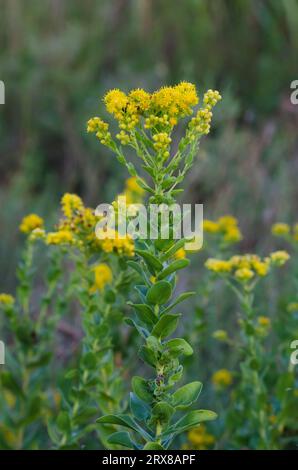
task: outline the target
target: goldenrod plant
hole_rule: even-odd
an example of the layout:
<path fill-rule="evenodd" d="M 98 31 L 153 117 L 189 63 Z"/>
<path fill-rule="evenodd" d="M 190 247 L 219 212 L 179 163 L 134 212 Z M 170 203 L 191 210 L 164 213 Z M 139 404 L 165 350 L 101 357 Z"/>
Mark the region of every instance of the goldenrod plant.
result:
<path fill-rule="evenodd" d="M 254 290 L 259 281 L 268 275 L 273 268 L 283 266 L 290 257 L 286 251 L 277 251 L 264 258 L 254 255 L 236 255 L 227 260 L 210 258 L 206 262 L 206 268 L 215 274 L 214 275 L 223 279 L 236 296 L 241 306 L 241 314 L 238 322 L 241 330 L 240 346 L 242 353 L 238 382 L 236 387 L 233 391 L 233 400 L 227 421 L 227 426 L 230 430 L 233 445 L 243 445 L 250 448 L 267 449 L 275 448 L 273 427 L 270 418 L 272 411 L 272 396 L 267 386 L 266 375 L 270 367 L 271 362 L 264 350 L 264 339 L 268 334 L 271 327 L 271 322 L 268 316 L 258 314 L 258 310 L 254 303 Z M 218 390 L 231 385 L 233 377 L 229 370 L 219 370 L 213 377 L 213 381 Z M 221 341 L 229 341 L 225 331 L 217 331 L 214 336 Z"/>
<path fill-rule="evenodd" d="M 161 239 L 159 218 L 157 239 L 146 239 L 136 240 L 135 257 L 129 264 L 141 276 L 141 282 L 136 288 L 139 298 L 138 303 L 130 303 L 135 315 L 127 319 L 127 323 L 136 329 L 143 342 L 139 351 L 139 357 L 153 370 L 151 377 L 136 376 L 132 377 L 132 392 L 130 396 L 130 411 L 126 414 L 109 414 L 97 420 L 100 425 L 118 425 L 131 431 L 120 431 L 111 435 L 108 440 L 110 445 L 118 444 L 131 449 L 168 449 L 176 436 L 204 421 L 212 420 L 217 416 L 214 412 L 206 410 L 196 410 L 188 411 L 197 400 L 203 385 L 198 380 L 176 389 L 176 383 L 183 378 L 183 368 L 179 360 L 180 356 L 193 354 L 192 347 L 182 338 L 168 338 L 175 332 L 181 315 L 174 310 L 179 303 L 191 296 L 193 292 L 185 292 L 173 299 L 178 271 L 188 266 L 189 261 L 180 254 L 176 260 L 175 256 L 185 245 L 185 239 L 175 240 L 173 235 L 166 239 Z M 109 130 L 109 125 L 97 116 L 89 120 L 87 130 L 95 134 L 101 143 L 113 151 L 121 164 L 125 165 L 130 174 L 137 177 L 137 183 L 149 196 L 149 203 L 170 205 L 175 202 L 182 189 L 178 187 L 183 181 L 187 172 L 192 166 L 201 137 L 209 132 L 212 115 L 212 109 L 221 98 L 217 91 L 208 90 L 204 95 L 202 104 L 184 126 L 185 131 L 176 148 L 171 144 L 178 123 L 182 125 L 183 120 L 192 115 L 193 109 L 198 104 L 199 100 L 195 85 L 185 82 L 172 87 L 163 87 L 152 94 L 140 89 L 133 90 L 127 94 L 117 89 L 109 91 L 104 98 L 106 109 L 118 121 L 119 131 L 114 138 Z M 132 149 L 140 159 L 144 171 L 148 176 L 150 181 L 140 174 L 140 170 L 127 155 L 126 149 Z"/>

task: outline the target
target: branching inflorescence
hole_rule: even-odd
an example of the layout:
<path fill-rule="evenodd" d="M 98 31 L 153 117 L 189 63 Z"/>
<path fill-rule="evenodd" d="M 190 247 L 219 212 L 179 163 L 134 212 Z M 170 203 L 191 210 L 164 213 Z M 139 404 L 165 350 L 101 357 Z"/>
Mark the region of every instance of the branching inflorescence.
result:
<path fill-rule="evenodd" d="M 186 292 L 173 299 L 178 271 L 188 266 L 189 262 L 185 257 L 184 249 L 185 239 L 178 240 L 171 236 L 167 240 L 160 238 L 135 241 L 135 259 L 128 262 L 140 277 L 140 283 L 136 288 L 139 298 L 138 303 L 131 303 L 135 313 L 133 318 L 127 319 L 127 323 L 136 328 L 143 341 L 139 354 L 142 360 L 153 369 L 153 375 L 148 379 L 138 376 L 133 377 L 130 401 L 130 414 L 110 415 L 99 418 L 100 425 L 113 424 L 127 428 L 134 433 L 116 432 L 110 436 L 109 443 L 137 449 L 169 449 L 174 437 L 204 421 L 216 418 L 215 413 L 205 410 L 188 411 L 198 398 L 202 386 L 200 382 L 196 381 L 175 389 L 175 384 L 182 379 L 183 368 L 179 361 L 179 356 L 192 354 L 192 347 L 182 338 L 168 339 L 176 331 L 181 314 L 173 312 L 174 307 L 194 293 Z M 221 98 L 217 91 L 208 90 L 203 97 L 203 104 L 185 126 L 185 131 L 175 150 L 172 144 L 172 137 L 178 123 L 193 114 L 193 108 L 200 102 L 194 84 L 183 82 L 173 87 L 164 87 L 152 94 L 140 89 L 132 90 L 128 95 L 118 89 L 109 91 L 104 98 L 107 111 L 115 118 L 119 125 L 119 131 L 114 138 L 109 131 L 109 125 L 97 116 L 89 120 L 87 128 L 88 132 L 93 132 L 102 144 L 110 148 L 116 155 L 120 163 L 125 165 L 140 187 L 149 194 L 149 202 L 157 204 L 173 204 L 181 190 L 177 187 L 184 179 L 187 172 L 192 166 L 201 137 L 209 132 L 212 115 L 212 109 Z M 142 177 L 133 162 L 128 159 L 125 152 L 126 147 L 131 147 L 142 161 L 142 168 L 149 176 L 149 182 Z M 183 416 L 179 417 L 179 411 L 183 409 Z"/>

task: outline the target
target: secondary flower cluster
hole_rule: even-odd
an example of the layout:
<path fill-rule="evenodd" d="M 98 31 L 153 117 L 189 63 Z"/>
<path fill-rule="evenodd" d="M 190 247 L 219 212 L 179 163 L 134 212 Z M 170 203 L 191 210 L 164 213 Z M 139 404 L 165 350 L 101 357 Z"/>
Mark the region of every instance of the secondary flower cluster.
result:
<path fill-rule="evenodd" d="M 21 231 L 29 235 L 29 240 L 33 242 L 38 239 L 44 240 L 47 245 L 60 245 L 73 246 L 79 249 L 85 249 L 95 253 L 101 251 L 130 257 L 134 255 L 134 240 L 130 237 L 120 238 L 116 232 L 105 232 L 103 238 L 99 239 L 96 234 L 96 225 L 100 218 L 96 216 L 93 209 L 84 206 L 83 202 L 79 196 L 75 194 L 65 193 L 61 200 L 61 209 L 64 217 L 59 220 L 56 231 L 46 232 L 44 229 L 44 220 L 35 214 L 31 214 L 23 218 L 20 227 Z M 130 202 L 138 200 L 141 196 L 142 190 L 131 177 L 127 182 L 125 192 Z"/>
<path fill-rule="evenodd" d="M 272 266 L 282 266 L 289 258 L 288 252 L 282 251 L 277 251 L 270 254 L 268 257 L 262 258 L 257 255 L 252 254 L 238 255 L 232 257 L 228 260 L 224 260 L 213 258 L 208 259 L 205 264 L 206 268 L 218 274 L 229 275 L 241 283 L 246 283 L 257 278 L 266 276 L 269 272 Z"/>
<path fill-rule="evenodd" d="M 164 160 L 170 156 L 171 134 L 173 127 L 178 124 L 178 121 L 193 113 L 193 108 L 200 102 L 195 85 L 187 82 L 182 82 L 177 85 L 163 87 L 153 93 L 149 93 L 142 89 L 134 89 L 127 94 L 118 89 L 111 90 L 103 97 L 106 109 L 118 122 L 120 130 L 116 137 L 122 145 L 130 145 L 135 146 L 137 129 L 143 126 L 144 130 L 150 130 L 152 137 L 151 146 Z M 212 109 L 221 98 L 218 91 L 209 90 L 204 94 L 203 105 L 189 123 L 186 136 L 190 141 L 209 132 L 212 115 Z M 109 125 L 97 116 L 89 120 L 87 124 L 87 131 L 95 134 L 101 143 L 115 150 L 116 145 L 109 131 Z"/>
<path fill-rule="evenodd" d="M 242 235 L 236 218 L 230 215 L 226 215 L 219 218 L 215 221 L 213 221 L 206 219 L 203 222 L 203 229 L 205 233 L 213 234 L 219 237 L 224 243 L 229 244 L 238 242 L 242 239 Z"/>
<path fill-rule="evenodd" d="M 288 224 L 284 223 L 277 223 L 273 225 L 271 230 L 273 235 L 284 238 L 285 239 L 290 242 L 298 243 L 298 223 L 294 224 L 292 227 Z"/>

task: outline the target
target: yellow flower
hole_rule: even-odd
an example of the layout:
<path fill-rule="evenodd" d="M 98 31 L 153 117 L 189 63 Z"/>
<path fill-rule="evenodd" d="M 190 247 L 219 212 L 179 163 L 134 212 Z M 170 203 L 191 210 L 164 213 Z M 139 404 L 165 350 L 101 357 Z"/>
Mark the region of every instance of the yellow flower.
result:
<path fill-rule="evenodd" d="M 116 119 L 120 120 L 123 116 L 124 111 L 127 105 L 128 101 L 126 94 L 118 89 L 114 89 L 112 90 L 111 90 L 106 94 L 104 98 L 104 102 L 106 106 L 106 108 L 109 113 L 114 115 Z"/>
<path fill-rule="evenodd" d="M 244 268 L 237 269 L 235 272 L 235 278 L 240 281 L 242 282 L 246 282 L 250 280 L 254 276 L 254 272 L 251 269 L 247 268 L 244 267 Z"/>
<path fill-rule="evenodd" d="M 184 248 L 180 248 L 174 255 L 174 258 L 177 259 L 184 259 L 186 256 L 186 252 Z"/>
<path fill-rule="evenodd" d="M 273 235 L 280 236 L 288 235 L 290 232 L 290 227 L 288 224 L 284 223 L 277 223 L 273 225 L 271 230 Z"/>
<path fill-rule="evenodd" d="M 9 294 L 4 293 L 0 293 L 0 305 L 4 306 L 5 307 L 10 307 L 14 304 L 15 300 L 14 297 Z"/>
<path fill-rule="evenodd" d="M 42 228 L 44 224 L 44 222 L 42 218 L 35 214 L 29 214 L 23 218 L 21 223 L 19 227 L 21 232 L 25 233 L 29 233 L 33 231 L 34 229 L 38 228 Z"/>
<path fill-rule="evenodd" d="M 216 221 L 221 229 L 225 229 L 231 227 L 236 227 L 238 223 L 236 218 L 234 216 L 230 215 L 226 215 L 221 217 Z"/>
<path fill-rule="evenodd" d="M 129 100 L 136 105 L 138 112 L 142 113 L 148 110 L 150 106 L 151 99 L 151 95 L 142 89 L 138 88 L 133 90 L 129 93 Z"/>
<path fill-rule="evenodd" d="M 46 239 L 46 243 L 49 245 L 74 244 L 74 239 L 73 235 L 70 231 L 64 230 L 60 230 L 56 232 L 51 232 L 47 234 Z"/>
<path fill-rule="evenodd" d="M 139 185 L 137 181 L 137 177 L 131 177 L 127 179 L 125 183 L 126 190 L 131 192 L 136 193 L 141 196 L 142 195 L 144 194 L 144 189 Z"/>
<path fill-rule="evenodd" d="M 258 259 L 254 259 L 256 260 L 252 260 L 252 266 L 255 271 L 258 275 L 262 277 L 267 275 L 269 271 L 269 263 L 266 261 L 261 261 Z"/>
<path fill-rule="evenodd" d="M 214 339 L 225 342 L 228 338 L 228 335 L 226 331 L 224 330 L 215 330 L 212 335 Z"/>
<path fill-rule="evenodd" d="M 75 194 L 65 193 L 62 198 L 61 201 L 62 211 L 65 216 L 65 217 L 70 218 L 80 211 L 83 211 L 84 207 L 83 203 L 81 199 L 78 195 Z"/>
<path fill-rule="evenodd" d="M 224 241 L 228 243 L 235 243 L 241 240 L 242 239 L 242 235 L 238 227 L 228 227 L 224 235 Z"/>
<path fill-rule="evenodd" d="M 271 322 L 270 318 L 269 318 L 265 316 L 259 316 L 258 319 L 258 324 L 263 327 L 270 327 L 271 323 Z"/>
<path fill-rule="evenodd" d="M 206 261 L 205 266 L 206 268 L 214 272 L 219 273 L 229 273 L 231 270 L 231 265 L 229 261 L 220 260 L 218 259 L 210 258 Z"/>
<path fill-rule="evenodd" d="M 270 254 L 270 258 L 273 264 L 277 266 L 281 266 L 285 264 L 286 262 L 290 257 L 288 253 L 286 251 L 280 250 L 281 251 L 277 251 Z"/>
<path fill-rule="evenodd" d="M 93 267 L 94 275 L 95 276 L 94 285 L 92 290 L 103 290 L 106 285 L 111 283 L 113 278 L 112 271 L 108 265 L 104 263 L 102 263 Z"/>
<path fill-rule="evenodd" d="M 102 248 L 104 252 L 109 253 L 115 252 L 120 255 L 124 255 L 130 257 L 134 256 L 134 242 L 132 238 L 128 235 L 124 238 L 120 238 L 119 234 L 117 231 L 109 229 L 107 230 L 101 229 L 97 232 L 97 236 L 100 242 Z"/>
<path fill-rule="evenodd" d="M 215 222 L 207 219 L 203 221 L 203 230 L 208 233 L 218 233 L 219 229 L 219 225 Z"/>
<path fill-rule="evenodd" d="M 217 387 L 227 387 L 231 385 L 233 381 L 232 373 L 226 369 L 221 369 L 219 370 L 213 374 L 212 379 L 213 384 Z"/>

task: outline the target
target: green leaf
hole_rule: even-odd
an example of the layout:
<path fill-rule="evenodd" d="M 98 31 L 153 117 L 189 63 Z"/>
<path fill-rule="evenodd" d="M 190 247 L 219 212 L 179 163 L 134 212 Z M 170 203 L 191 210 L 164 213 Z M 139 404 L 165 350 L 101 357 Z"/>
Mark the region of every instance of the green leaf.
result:
<path fill-rule="evenodd" d="M 128 260 L 127 262 L 127 266 L 128 265 L 133 269 L 139 274 L 142 276 L 143 275 L 143 271 L 141 266 L 138 262 L 130 260 Z"/>
<path fill-rule="evenodd" d="M 171 355 L 178 356 L 181 354 L 188 356 L 193 354 L 193 350 L 192 348 L 187 341 L 182 338 L 174 338 L 176 339 L 169 340 L 165 345 L 167 349 Z"/>
<path fill-rule="evenodd" d="M 149 333 L 147 330 L 140 325 L 139 326 L 138 322 L 130 318 L 126 317 L 125 317 L 123 321 L 128 325 L 136 328 L 136 329 L 140 335 L 141 336 L 145 339 L 148 337 Z"/>
<path fill-rule="evenodd" d="M 170 283 L 166 281 L 159 281 L 149 288 L 146 298 L 149 303 L 154 304 L 158 304 L 160 305 L 166 303 L 170 298 L 172 294 L 172 288 Z"/>
<path fill-rule="evenodd" d="M 154 368 L 156 364 L 157 360 L 155 353 L 153 350 L 146 346 L 142 346 L 139 351 L 139 355 L 142 360 Z"/>
<path fill-rule="evenodd" d="M 88 421 L 95 417 L 98 412 L 98 408 L 96 407 L 86 407 L 88 408 L 83 408 L 81 412 L 75 416 L 73 420 L 74 424 L 81 424 L 86 425 Z"/>
<path fill-rule="evenodd" d="M 128 415 L 114 415 L 110 414 L 112 415 L 106 415 L 101 417 L 96 420 L 97 423 L 102 424 L 111 424 L 118 425 L 129 428 L 139 433 L 139 429 L 137 425 L 132 418 Z"/>
<path fill-rule="evenodd" d="M 164 446 L 163 448 L 158 442 L 150 442 L 146 443 L 143 449 L 146 450 L 164 450 Z"/>
<path fill-rule="evenodd" d="M 142 421 L 143 421 L 147 420 L 150 415 L 150 409 L 148 405 L 142 400 L 139 399 L 134 393 L 130 393 L 130 408 L 132 413 L 137 420 Z"/>
<path fill-rule="evenodd" d="M 172 310 L 174 307 L 188 298 L 196 294 L 196 292 L 192 291 L 191 291 L 180 294 L 180 295 L 176 298 L 172 304 L 168 306 L 164 311 L 163 309 L 163 313 L 166 313 Z"/>
<path fill-rule="evenodd" d="M 198 398 L 202 389 L 202 382 L 196 381 L 185 385 L 176 390 L 172 396 L 172 405 L 178 409 L 182 409 L 186 408 L 196 401 Z"/>
<path fill-rule="evenodd" d="M 180 259 L 173 262 L 168 266 L 158 275 L 158 279 L 161 280 L 165 278 L 171 274 L 186 267 L 190 264 L 190 261 L 187 259 Z"/>
<path fill-rule="evenodd" d="M 134 308 L 139 319 L 148 326 L 151 326 L 155 324 L 157 319 L 153 311 L 148 305 L 144 304 L 133 304 L 132 302 L 128 302 L 126 303 Z"/>
<path fill-rule="evenodd" d="M 64 432 L 69 432 L 71 424 L 68 412 L 64 411 L 60 412 L 57 418 L 57 425 L 58 429 Z"/>
<path fill-rule="evenodd" d="M 147 381 L 143 378 L 138 376 L 134 376 L 132 379 L 132 387 L 133 391 L 137 396 L 140 399 L 147 403 L 152 403 L 153 397 L 148 385 Z"/>
<path fill-rule="evenodd" d="M 135 443 L 131 440 L 130 434 L 126 431 L 122 431 L 114 433 L 108 437 L 107 441 L 109 444 L 118 445 L 125 447 L 129 449 L 136 449 L 137 447 Z"/>
<path fill-rule="evenodd" d="M 181 314 L 163 314 L 160 319 L 154 327 L 151 333 L 153 335 L 157 337 L 162 339 L 168 336 L 174 332 L 176 330 L 178 323 Z"/>
<path fill-rule="evenodd" d="M 168 259 L 174 255 L 177 251 L 184 247 L 186 240 L 184 239 L 180 239 L 165 252 L 161 257 L 162 261 L 164 261 Z"/>
<path fill-rule="evenodd" d="M 147 265 L 149 270 L 153 274 L 162 270 L 163 266 L 159 259 L 149 252 L 144 250 L 136 249 L 136 253 L 143 258 Z"/>
<path fill-rule="evenodd" d="M 152 417 L 150 421 L 151 423 L 155 423 L 159 422 L 162 426 L 163 425 L 167 424 L 170 420 L 175 410 L 170 404 L 164 401 L 161 401 L 154 406 L 152 410 Z"/>
<path fill-rule="evenodd" d="M 197 410 L 189 412 L 185 415 L 172 426 L 171 426 L 161 435 L 164 437 L 172 433 L 176 435 L 181 433 L 200 424 L 202 422 L 208 421 L 216 419 L 217 414 L 212 411 L 206 410 Z"/>

